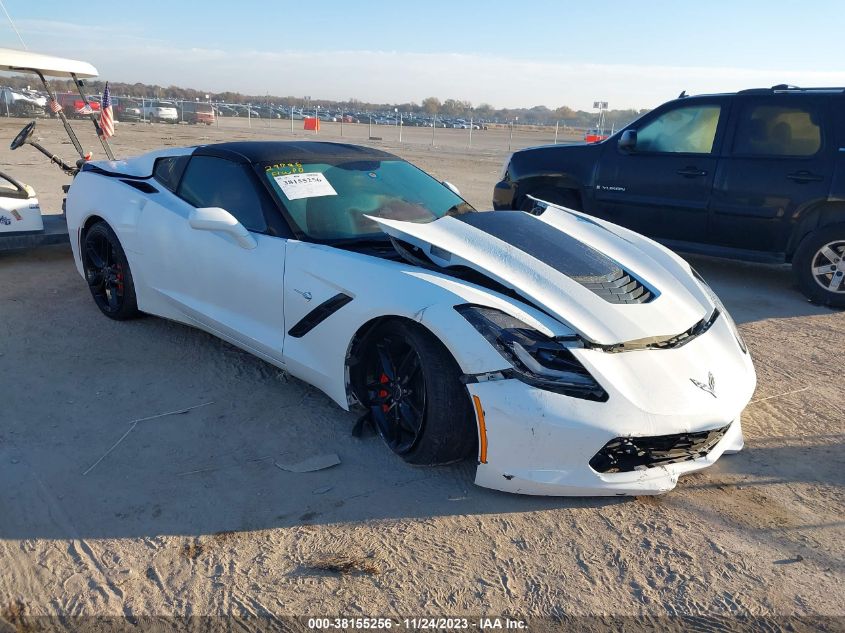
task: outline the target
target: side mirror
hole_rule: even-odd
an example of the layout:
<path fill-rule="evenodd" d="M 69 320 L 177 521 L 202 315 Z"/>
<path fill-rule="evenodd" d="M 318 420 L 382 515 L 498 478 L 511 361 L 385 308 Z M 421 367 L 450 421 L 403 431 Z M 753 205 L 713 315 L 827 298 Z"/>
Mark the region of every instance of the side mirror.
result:
<path fill-rule="evenodd" d="M 250 250 L 258 247 L 255 239 L 249 232 L 234 216 L 224 209 L 217 207 L 209 207 L 207 208 L 198 208 L 191 211 L 189 218 L 189 225 L 196 230 L 204 230 L 224 233 L 230 235 L 242 248 Z"/>
<path fill-rule="evenodd" d="M 623 132 L 618 143 L 618 148 L 624 152 L 632 152 L 636 149 L 637 139 L 637 130 L 633 129 L 628 129 Z"/>
<path fill-rule="evenodd" d="M 440 182 L 454 193 L 459 196 L 461 196 L 461 194 L 458 188 L 453 184 L 445 180 Z"/>

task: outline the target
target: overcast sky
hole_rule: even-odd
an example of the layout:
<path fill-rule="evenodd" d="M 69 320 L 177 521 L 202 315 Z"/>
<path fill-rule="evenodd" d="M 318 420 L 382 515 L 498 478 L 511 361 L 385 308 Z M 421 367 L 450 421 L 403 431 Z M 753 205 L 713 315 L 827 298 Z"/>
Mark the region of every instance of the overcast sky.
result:
<path fill-rule="evenodd" d="M 593 2 L 472 0 L 380 1 L 241 2 L 164 0 L 113 1 L 93 0 L 3 0 L 29 49 L 92 62 L 106 80 L 177 85 L 205 90 L 380 102 L 419 102 L 428 96 L 490 103 L 496 107 L 545 106 L 590 109 L 594 100 L 607 100 L 612 108 L 653 107 L 681 93 L 720 92 L 785 83 L 806 86 L 845 86 L 845 40 L 840 33 L 845 19 L 845 0 L 662 2 L 646 0 Z M 0 14 L 0 47 L 21 48 L 21 44 L 4 15 Z"/>

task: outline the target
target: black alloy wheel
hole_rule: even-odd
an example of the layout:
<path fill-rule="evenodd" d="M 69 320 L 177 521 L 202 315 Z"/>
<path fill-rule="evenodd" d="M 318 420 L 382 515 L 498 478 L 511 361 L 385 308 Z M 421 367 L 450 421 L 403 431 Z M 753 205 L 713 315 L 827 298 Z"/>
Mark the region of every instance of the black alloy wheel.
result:
<path fill-rule="evenodd" d="M 115 234 L 104 222 L 99 222 L 85 232 L 82 247 L 82 260 L 85 277 L 92 295 L 97 306 L 104 315 L 117 320 L 123 320 L 137 316 L 138 313 L 133 281 L 126 256 Z"/>
<path fill-rule="evenodd" d="M 467 388 L 461 379 L 462 373 L 454 357 L 440 340 L 424 327 L 401 318 L 384 323 L 366 339 L 360 367 L 356 369 L 359 399 L 368 409 L 376 430 L 391 450 L 410 464 L 431 465 L 452 463 L 473 455 L 477 450 L 477 429 Z"/>
<path fill-rule="evenodd" d="M 421 369 L 421 360 L 415 349 L 405 340 L 392 337 L 383 339 L 376 344 L 371 366 L 368 372 L 367 387 L 371 413 L 379 433 L 391 449 L 399 455 L 406 455 L 416 446 L 423 430 L 426 402 L 425 377 Z"/>

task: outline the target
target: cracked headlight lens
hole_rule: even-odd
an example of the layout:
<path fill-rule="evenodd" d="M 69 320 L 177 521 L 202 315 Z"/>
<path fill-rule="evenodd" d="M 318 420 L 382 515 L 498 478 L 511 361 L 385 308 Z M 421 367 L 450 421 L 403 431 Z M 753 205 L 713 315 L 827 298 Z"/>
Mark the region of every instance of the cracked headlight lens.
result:
<path fill-rule="evenodd" d="M 511 364 L 513 377 L 538 388 L 578 398 L 601 401 L 607 401 L 608 395 L 595 379 L 564 344 L 577 338 L 562 340 L 548 337 L 518 319 L 498 310 L 476 305 L 460 305 L 455 308 Z"/>

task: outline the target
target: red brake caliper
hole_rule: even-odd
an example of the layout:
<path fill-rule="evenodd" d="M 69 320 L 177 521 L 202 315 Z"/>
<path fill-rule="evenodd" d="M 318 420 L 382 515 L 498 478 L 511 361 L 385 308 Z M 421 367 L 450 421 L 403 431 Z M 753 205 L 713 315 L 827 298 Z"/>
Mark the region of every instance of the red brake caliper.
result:
<path fill-rule="evenodd" d="M 116 264 L 116 267 L 119 272 L 117 273 L 116 278 L 118 282 L 117 287 L 118 291 L 122 296 L 123 290 L 123 280 L 122 267 L 120 264 Z"/>
<path fill-rule="evenodd" d="M 389 380 L 386 374 L 382 373 L 379 381 L 381 385 L 388 384 Z M 379 398 L 387 398 L 388 394 L 387 390 L 381 388 L 378 393 Z M 382 403 L 382 409 L 384 413 L 388 412 L 390 408 L 386 403 Z"/>

